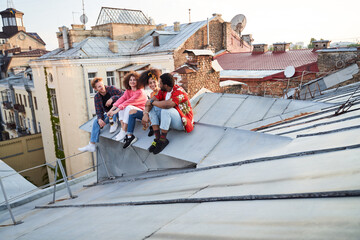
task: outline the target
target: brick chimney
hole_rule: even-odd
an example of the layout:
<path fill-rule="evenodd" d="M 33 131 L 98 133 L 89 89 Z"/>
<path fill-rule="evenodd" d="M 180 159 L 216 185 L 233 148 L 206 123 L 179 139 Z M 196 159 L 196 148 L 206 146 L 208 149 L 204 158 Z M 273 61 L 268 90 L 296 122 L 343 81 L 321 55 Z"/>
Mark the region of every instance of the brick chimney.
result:
<path fill-rule="evenodd" d="M 179 32 L 180 30 L 180 22 L 176 21 L 178 22 L 174 22 L 174 30 L 175 32 Z"/>
<path fill-rule="evenodd" d="M 164 31 L 164 30 L 167 25 L 165 24 L 159 24 L 157 25 L 156 26 L 156 30 Z"/>
<path fill-rule="evenodd" d="M 117 41 L 110 41 L 109 43 L 109 47 L 110 51 L 114 53 L 118 53 L 118 46 Z"/>
<path fill-rule="evenodd" d="M 252 53 L 255 54 L 259 54 L 266 53 L 268 50 L 268 45 L 266 44 L 253 44 L 253 49 Z"/>
<path fill-rule="evenodd" d="M 246 42 L 250 45 L 252 45 L 252 42 L 255 40 L 252 38 L 252 34 L 245 34 L 247 35 L 243 35 L 242 34 L 241 39 Z"/>
<path fill-rule="evenodd" d="M 290 43 L 286 43 L 285 42 L 281 43 L 274 43 L 273 45 L 273 49 L 274 47 L 273 53 L 282 53 L 288 51 L 289 51 L 290 47 Z"/>
<path fill-rule="evenodd" d="M 332 41 L 326 40 L 321 40 L 317 41 L 314 41 L 312 42 L 314 46 L 314 50 L 325 49 L 330 47 L 330 42 Z"/>

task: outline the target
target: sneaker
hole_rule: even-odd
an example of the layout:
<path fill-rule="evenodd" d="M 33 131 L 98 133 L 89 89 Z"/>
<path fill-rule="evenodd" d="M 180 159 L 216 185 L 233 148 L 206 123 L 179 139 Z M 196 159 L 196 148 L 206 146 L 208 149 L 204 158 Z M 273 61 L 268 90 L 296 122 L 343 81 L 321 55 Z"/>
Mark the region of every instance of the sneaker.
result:
<path fill-rule="evenodd" d="M 109 133 L 113 133 L 117 130 L 118 124 L 116 121 L 113 125 L 110 125 L 110 128 Z"/>
<path fill-rule="evenodd" d="M 90 143 L 84 147 L 80 148 L 78 148 L 79 151 L 84 152 L 95 152 L 96 150 L 96 145 L 91 143 Z"/>
<path fill-rule="evenodd" d="M 153 152 L 156 147 L 158 140 L 156 139 L 155 138 L 151 145 L 148 149 L 148 150 L 150 153 Z"/>
<path fill-rule="evenodd" d="M 117 141 L 121 141 L 126 136 L 126 132 L 122 129 L 121 130 L 115 137 L 116 142 Z"/>
<path fill-rule="evenodd" d="M 148 136 L 150 137 L 154 135 L 154 131 L 151 125 L 149 128 L 149 131 Z"/>
<path fill-rule="evenodd" d="M 153 150 L 153 154 L 157 154 L 161 152 L 169 143 L 169 142 L 166 138 L 165 141 L 163 141 L 159 140 L 156 145 L 155 149 Z"/>
<path fill-rule="evenodd" d="M 123 147 L 124 149 L 130 146 L 136 142 L 137 140 L 137 138 L 133 135 L 132 134 L 130 138 L 128 135 L 127 135 L 124 141 L 125 143 Z"/>

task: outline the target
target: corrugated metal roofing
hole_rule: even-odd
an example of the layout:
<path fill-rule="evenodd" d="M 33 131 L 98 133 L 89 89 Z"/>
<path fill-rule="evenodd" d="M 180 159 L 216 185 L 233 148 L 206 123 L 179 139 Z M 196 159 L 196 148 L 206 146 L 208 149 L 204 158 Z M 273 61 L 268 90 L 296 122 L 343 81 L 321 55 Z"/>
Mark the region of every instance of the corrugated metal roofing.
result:
<path fill-rule="evenodd" d="M 243 109 L 241 114 L 249 119 L 266 109 L 274 103 L 268 112 L 269 116 L 290 110 L 299 111 L 302 107 L 327 102 L 331 104 L 310 114 L 286 119 L 280 119 L 258 131 L 259 137 L 248 139 L 248 134 L 244 130 L 237 136 L 235 129 L 227 128 L 228 134 L 224 136 L 224 144 L 217 146 L 218 155 L 214 158 L 219 164 L 231 159 L 231 163 L 191 169 L 161 171 L 133 176 L 124 176 L 120 178 L 80 189 L 76 193 L 78 198 L 59 201 L 51 205 L 46 204 L 51 200 L 51 195 L 16 209 L 17 218 L 23 220 L 23 224 L 0 228 L 0 234 L 5 239 L 38 239 L 44 236 L 52 236 L 52 239 L 72 239 L 76 238 L 97 239 L 265 239 L 357 239 L 360 235 L 360 154 L 359 101 L 347 112 L 340 115 L 334 115 L 335 110 L 357 89 L 360 83 L 326 91 L 314 101 L 278 101 L 266 97 L 267 104 L 258 98 L 256 104 Z M 199 104 L 194 103 L 197 119 L 199 107 L 203 103 L 201 115 L 207 115 L 210 101 L 225 108 L 230 108 L 235 99 L 231 99 L 231 95 L 222 95 L 230 100 L 221 102 L 219 94 L 205 94 Z M 263 144 L 260 132 L 274 137 L 265 142 L 265 150 L 274 138 L 292 140 L 285 146 L 275 146 L 269 151 L 263 151 Z M 208 124 L 202 140 L 194 144 L 201 149 L 206 141 L 212 141 L 219 136 L 210 132 L 212 126 Z M 190 135 L 183 134 L 180 138 L 177 151 L 181 151 L 187 156 L 192 154 L 180 143 L 185 143 Z M 257 147 L 257 156 L 241 159 L 249 152 L 245 144 L 252 144 Z M 9 224 L 7 212 L 2 211 L 0 224 Z M 219 112 L 214 121 L 225 122 L 229 114 L 224 115 Z M 160 155 L 152 160 L 167 164 Z M 146 152 L 139 152 L 140 159 L 147 156 Z M 120 159 L 113 159 L 121 169 Z M 359 98 L 360 92 L 356 92 L 352 97 Z M 194 127 L 199 128 L 206 126 L 199 124 Z M 94 230 L 89 232 L 89 225 Z"/>
<path fill-rule="evenodd" d="M 136 71 L 145 67 L 149 66 L 151 64 L 132 64 L 132 65 L 117 69 L 117 71 L 124 71 L 122 72 L 131 71 Z"/>
<path fill-rule="evenodd" d="M 98 17 L 98 19 L 96 25 L 100 25 L 110 23 L 117 23 L 134 24 L 138 24 L 149 25 L 150 23 L 149 19 L 147 18 L 141 10 L 122 9 L 116 8 L 102 7 L 102 8 Z"/>
<path fill-rule="evenodd" d="M 297 67 L 316 62 L 317 60 L 317 53 L 309 49 L 303 49 L 301 50 L 292 50 L 280 53 L 276 53 L 268 52 L 262 54 L 242 53 L 227 53 L 220 56 L 216 58 L 224 70 L 284 70 L 288 66 L 292 66 Z"/>

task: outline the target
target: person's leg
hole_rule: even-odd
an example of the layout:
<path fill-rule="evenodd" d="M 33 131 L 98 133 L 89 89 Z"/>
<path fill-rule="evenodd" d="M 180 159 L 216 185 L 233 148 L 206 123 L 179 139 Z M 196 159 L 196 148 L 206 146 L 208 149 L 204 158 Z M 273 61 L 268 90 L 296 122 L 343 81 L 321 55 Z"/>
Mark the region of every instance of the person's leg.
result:
<path fill-rule="evenodd" d="M 123 120 L 124 118 L 124 110 L 120 110 L 118 113 L 118 118 L 121 124 L 121 128 L 119 133 L 115 136 L 115 140 L 117 141 L 121 141 L 125 136 L 126 134 L 125 129 L 125 125 Z"/>
<path fill-rule="evenodd" d="M 127 132 L 128 135 L 132 135 L 133 134 L 136 122 L 136 119 L 140 119 L 141 120 L 143 116 L 143 111 L 134 109 L 132 109 L 129 113 L 128 127 Z"/>
<path fill-rule="evenodd" d="M 153 151 L 156 147 L 157 141 L 158 141 L 160 137 L 160 133 L 159 129 L 161 112 L 162 109 L 159 108 L 154 106 L 149 113 L 149 117 L 153 131 L 154 129 L 155 138 L 150 147 L 148 148 L 149 152 L 153 152 Z"/>
<path fill-rule="evenodd" d="M 167 138 L 167 133 L 170 127 L 171 128 L 178 130 L 183 130 L 184 128 L 182 123 L 180 114 L 178 112 L 175 108 L 171 108 L 169 109 L 162 109 L 161 114 L 161 122 L 160 127 L 161 131 L 160 138 L 153 152 L 154 154 L 158 154 L 160 152 L 169 144 L 169 140 Z"/>

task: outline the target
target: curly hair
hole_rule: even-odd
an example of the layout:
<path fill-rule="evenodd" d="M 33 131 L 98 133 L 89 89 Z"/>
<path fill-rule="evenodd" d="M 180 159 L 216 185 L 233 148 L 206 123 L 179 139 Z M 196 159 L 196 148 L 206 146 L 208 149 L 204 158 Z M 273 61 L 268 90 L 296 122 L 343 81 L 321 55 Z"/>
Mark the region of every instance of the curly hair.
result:
<path fill-rule="evenodd" d="M 138 73 L 134 71 L 130 71 L 129 73 L 125 75 L 123 83 L 124 83 L 124 85 L 125 89 L 126 89 L 130 90 L 131 88 L 129 84 L 130 79 L 133 75 L 137 81 L 137 89 L 140 89 L 144 87 L 144 86 L 139 80 L 139 75 L 140 77 L 139 73 Z"/>
<path fill-rule="evenodd" d="M 172 88 L 173 87 L 175 82 L 173 76 L 169 73 L 165 73 L 160 76 L 160 77 L 163 85 L 167 85 Z"/>
<path fill-rule="evenodd" d="M 96 83 L 101 82 L 103 82 L 103 79 L 100 77 L 96 77 L 92 79 L 91 82 L 91 87 L 94 88 L 95 88 Z"/>
<path fill-rule="evenodd" d="M 139 82 L 140 82 L 144 85 L 143 86 L 149 85 L 149 79 L 152 78 L 156 80 L 156 81 L 160 81 L 159 80 L 161 73 L 162 72 L 158 69 L 151 68 L 151 69 L 145 71 L 140 75 Z"/>

